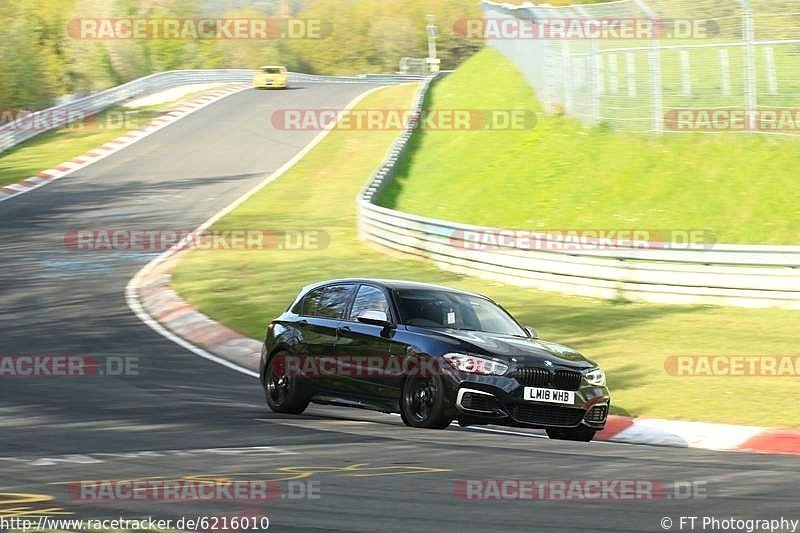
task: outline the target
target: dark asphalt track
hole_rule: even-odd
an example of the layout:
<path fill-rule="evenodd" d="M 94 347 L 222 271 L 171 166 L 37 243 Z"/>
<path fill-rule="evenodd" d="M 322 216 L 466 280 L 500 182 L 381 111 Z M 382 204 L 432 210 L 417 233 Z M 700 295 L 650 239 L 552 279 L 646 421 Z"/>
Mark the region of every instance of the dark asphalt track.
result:
<path fill-rule="evenodd" d="M 70 252 L 62 242 L 66 230 L 86 228 L 191 228 L 198 225 L 296 154 L 316 132 L 275 132 L 268 119 L 271 108 L 341 107 L 370 85 L 309 84 L 295 90 L 276 92 L 246 91 L 227 98 L 74 175 L 0 205 L 0 355 L 37 354 L 84 354 L 94 356 L 139 356 L 143 362 L 143 375 L 126 377 L 0 379 L 0 517 L 47 514 L 81 518 L 154 517 L 164 519 L 204 516 L 268 515 L 273 531 L 662 531 L 661 518 L 671 517 L 678 532 L 678 516 L 707 516 L 763 519 L 800 518 L 797 496 L 800 485 L 800 462 L 797 458 L 599 443 L 571 444 L 532 437 L 461 430 L 421 431 L 403 427 L 398 417 L 345 409 L 312 407 L 305 417 L 284 417 L 268 413 L 256 380 L 198 357 L 156 334 L 130 312 L 123 297 L 126 283 L 151 256 Z M 320 499 L 204 503 L 85 501 L 71 499 L 64 483 L 73 480 L 208 476 L 247 479 L 285 479 L 291 475 L 319 483 Z M 667 483 L 695 481 L 706 483 L 706 499 L 640 502 L 464 501 L 453 495 L 456 480 L 510 477 L 545 479 L 646 479 Z"/>

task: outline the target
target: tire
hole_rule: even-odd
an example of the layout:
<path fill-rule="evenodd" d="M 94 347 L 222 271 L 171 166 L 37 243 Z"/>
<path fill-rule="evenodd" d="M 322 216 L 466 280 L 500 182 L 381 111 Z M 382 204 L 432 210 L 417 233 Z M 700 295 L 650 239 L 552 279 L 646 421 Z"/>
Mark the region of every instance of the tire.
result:
<path fill-rule="evenodd" d="M 595 437 L 596 430 L 585 426 L 579 426 L 574 428 L 546 428 L 546 433 L 550 439 L 559 440 L 564 440 L 585 442 L 589 442 Z"/>
<path fill-rule="evenodd" d="M 403 422 L 410 427 L 433 429 L 443 429 L 449 426 L 452 421 L 452 417 L 448 415 L 448 408 L 445 397 L 444 387 L 441 377 L 437 376 L 427 377 L 415 377 L 408 378 L 404 381 L 401 394 L 400 409 Z"/>
<path fill-rule="evenodd" d="M 287 376 L 278 365 L 274 364 L 277 357 L 289 355 L 288 352 L 283 351 L 275 354 L 268 361 L 265 369 L 264 388 L 266 403 L 273 412 L 287 414 L 301 414 L 307 407 L 311 398 L 308 385 L 301 376 Z"/>

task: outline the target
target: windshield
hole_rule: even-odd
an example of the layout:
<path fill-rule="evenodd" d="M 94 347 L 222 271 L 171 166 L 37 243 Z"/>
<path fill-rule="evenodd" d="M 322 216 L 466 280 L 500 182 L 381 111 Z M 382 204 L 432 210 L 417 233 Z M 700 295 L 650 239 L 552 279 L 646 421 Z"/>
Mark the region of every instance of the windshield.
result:
<path fill-rule="evenodd" d="M 407 325 L 438 329 L 450 329 L 482 332 L 527 337 L 526 333 L 507 312 L 489 300 L 480 297 L 446 291 L 408 289 L 397 291 L 399 309 L 402 323 Z"/>
<path fill-rule="evenodd" d="M 283 69 L 282 68 L 274 67 L 267 67 L 269 68 L 264 68 L 262 72 L 270 74 L 275 74 L 282 73 Z"/>

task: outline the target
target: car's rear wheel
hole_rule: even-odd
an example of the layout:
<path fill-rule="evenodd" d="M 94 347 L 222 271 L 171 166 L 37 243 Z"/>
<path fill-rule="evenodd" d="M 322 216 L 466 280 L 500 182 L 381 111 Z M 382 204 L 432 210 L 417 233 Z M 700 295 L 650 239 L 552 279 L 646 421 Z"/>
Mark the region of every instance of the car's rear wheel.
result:
<path fill-rule="evenodd" d="M 452 417 L 448 416 L 448 411 L 443 384 L 441 378 L 437 376 L 427 377 L 414 377 L 407 378 L 403 385 L 401 399 L 401 416 L 405 424 L 413 427 L 433 429 L 442 429 L 448 427 L 452 421 Z"/>
<path fill-rule="evenodd" d="M 310 395 L 308 391 L 308 386 L 301 376 L 287 375 L 283 365 L 279 364 L 280 358 L 290 355 L 286 352 L 279 352 L 271 357 L 267 364 L 265 372 L 264 389 L 266 401 L 271 410 L 278 413 L 299 414 L 305 410 L 310 402 Z"/>
<path fill-rule="evenodd" d="M 593 429 L 586 426 L 581 426 L 574 428 L 546 428 L 546 433 L 550 439 L 564 440 L 588 442 L 594 438 L 596 431 Z"/>

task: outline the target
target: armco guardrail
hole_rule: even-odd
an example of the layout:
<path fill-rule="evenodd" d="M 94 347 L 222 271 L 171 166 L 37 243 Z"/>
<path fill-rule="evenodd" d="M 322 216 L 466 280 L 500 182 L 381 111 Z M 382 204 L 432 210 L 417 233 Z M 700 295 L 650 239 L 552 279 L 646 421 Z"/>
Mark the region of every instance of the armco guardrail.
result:
<path fill-rule="evenodd" d="M 360 236 L 364 239 L 393 251 L 429 259 L 442 269 L 505 282 L 515 285 L 590 297 L 676 304 L 705 304 L 750 307 L 779 307 L 800 309 L 800 246 L 714 245 L 710 247 L 690 246 L 679 249 L 653 243 L 647 249 L 623 246 L 592 250 L 565 250 L 554 239 L 552 248 L 545 243 L 532 249 L 510 246 L 488 250 L 470 245 L 464 235 L 490 232 L 496 236 L 501 230 L 513 234 L 513 230 L 502 230 L 427 218 L 377 206 L 375 201 L 394 176 L 396 165 L 405 153 L 415 125 L 413 120 L 390 150 L 386 158 L 358 198 Z M 418 93 L 414 104 L 417 116 L 421 111 L 425 94 L 433 80 L 427 79 Z"/>
<path fill-rule="evenodd" d="M 178 86 L 197 83 L 235 83 L 249 81 L 252 77 L 252 71 L 245 69 L 233 69 L 231 70 L 206 70 L 172 71 L 153 74 L 70 102 L 41 111 L 48 114 L 48 128 L 21 128 L 12 123 L 0 127 L 0 153 L 45 131 L 63 126 L 76 116 L 89 116 L 111 106 L 141 95 Z"/>
<path fill-rule="evenodd" d="M 47 127 L 21 128 L 12 123 L 0 126 L 0 153 L 43 132 L 63 126 L 76 117 L 85 117 L 99 112 L 111 106 L 142 95 L 179 86 L 198 83 L 239 83 L 248 82 L 252 79 L 254 71 L 247 69 L 222 69 L 218 70 L 192 70 L 170 71 L 153 74 L 61 105 L 36 112 L 48 114 Z M 407 81 L 419 81 L 421 77 L 388 75 L 338 76 L 322 76 L 298 73 L 290 73 L 289 82 L 375 83 L 397 83 Z"/>

